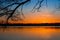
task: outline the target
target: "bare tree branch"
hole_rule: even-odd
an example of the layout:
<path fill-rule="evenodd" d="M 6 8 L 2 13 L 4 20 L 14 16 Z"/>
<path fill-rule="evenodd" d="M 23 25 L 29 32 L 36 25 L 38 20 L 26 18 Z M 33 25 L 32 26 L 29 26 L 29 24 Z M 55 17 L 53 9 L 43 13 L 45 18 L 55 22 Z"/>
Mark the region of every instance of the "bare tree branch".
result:
<path fill-rule="evenodd" d="M 21 7 L 21 13 L 24 18 L 25 18 L 24 14 L 23 13 L 23 4 Z"/>
<path fill-rule="evenodd" d="M 34 7 L 33 6 L 32 12 L 34 9 L 37 9 L 38 12 L 40 8 L 42 3 L 44 0 L 38 0 L 38 1 Z M 38 7 L 36 6 L 39 5 Z M 37 7 L 38 8 L 36 8 L 36 7 Z"/>
<path fill-rule="evenodd" d="M 9 17 L 8 15 L 7 22 L 8 23 L 9 18 L 11 18 L 14 13 L 17 9 L 17 8 L 26 3 L 30 1 L 31 0 L 27 0 L 23 2 L 18 5 L 13 11 L 10 15 Z"/>
<path fill-rule="evenodd" d="M 9 6 L 4 7 L 1 9 L 0 10 L 0 17 L 5 16 L 3 15 L 7 15 L 7 21 L 6 21 L 8 24 L 8 21 L 11 17 L 13 21 L 13 18 L 12 17 L 16 18 L 14 17 L 19 18 L 17 17 L 12 15 L 17 13 L 15 13 L 16 11 L 19 7 L 21 8 L 20 12 L 23 17 L 25 18 L 24 14 L 23 13 L 23 8 L 24 4 L 25 4 L 31 1 L 32 0 L 27 0 L 19 3 L 15 2 L 14 3 L 7 5 Z M 42 2 L 45 0 L 38 0 L 36 4 L 33 8 L 32 11 L 35 9 L 37 9 L 38 12 L 39 10 L 42 5 Z M 16 5 L 14 9 L 13 10 L 8 8 L 14 5 Z M 2 14 L 1 12 L 2 10 Z M 9 0 L 9 1 L 10 1 L 11 0 Z M 13 0 L 13 1 L 14 1 L 15 0 Z M 22 7 L 20 7 L 20 6 L 21 6 Z M 5 11 L 4 12 L 4 10 L 5 10 Z M 21 18 L 21 20 L 22 20 L 22 19 Z"/>
<path fill-rule="evenodd" d="M 2 9 L 0 9 L 0 11 L 5 9 L 15 4 L 20 4 L 18 3 L 13 3 L 7 6 Z"/>

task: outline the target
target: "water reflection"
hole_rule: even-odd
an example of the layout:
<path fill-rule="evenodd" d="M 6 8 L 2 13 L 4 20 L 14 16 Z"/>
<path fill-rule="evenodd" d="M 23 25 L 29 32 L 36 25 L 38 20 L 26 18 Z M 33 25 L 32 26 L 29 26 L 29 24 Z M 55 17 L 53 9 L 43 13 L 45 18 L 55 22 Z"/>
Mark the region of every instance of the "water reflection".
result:
<path fill-rule="evenodd" d="M 25 28 L 21 27 L 23 28 L 0 28 L 0 40 L 60 40 L 60 29 L 58 28 L 52 28 L 48 27 L 50 28 L 46 27 L 23 27 Z M 3 32 L 3 30 L 4 30 L 4 31 Z"/>

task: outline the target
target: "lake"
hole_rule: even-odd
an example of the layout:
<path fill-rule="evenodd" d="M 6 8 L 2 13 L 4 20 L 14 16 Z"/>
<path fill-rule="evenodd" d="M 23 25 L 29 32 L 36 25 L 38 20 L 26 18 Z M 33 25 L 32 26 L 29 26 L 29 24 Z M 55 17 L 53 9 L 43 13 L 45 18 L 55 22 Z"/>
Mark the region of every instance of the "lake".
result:
<path fill-rule="evenodd" d="M 15 26 L 17 27 L 12 27 L 4 28 L 0 28 L 0 40 L 60 40 L 60 28 L 54 28 L 54 26 L 26 26 L 20 27 L 22 26 L 19 27 Z M 53 27 L 53 28 L 52 29 L 52 27 Z"/>

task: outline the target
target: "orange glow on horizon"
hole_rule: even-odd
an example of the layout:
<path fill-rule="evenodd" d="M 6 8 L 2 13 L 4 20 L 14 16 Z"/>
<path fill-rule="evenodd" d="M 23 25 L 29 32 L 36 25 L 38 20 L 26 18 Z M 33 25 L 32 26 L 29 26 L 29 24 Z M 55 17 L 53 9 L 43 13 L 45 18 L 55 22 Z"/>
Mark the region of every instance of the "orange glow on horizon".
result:
<path fill-rule="evenodd" d="M 47 10 L 44 10 L 46 11 L 32 13 L 28 13 L 28 15 L 26 12 L 25 16 L 26 18 L 22 21 L 18 20 L 20 21 L 10 21 L 10 23 L 60 23 L 60 18 L 55 16 L 54 14 Z"/>

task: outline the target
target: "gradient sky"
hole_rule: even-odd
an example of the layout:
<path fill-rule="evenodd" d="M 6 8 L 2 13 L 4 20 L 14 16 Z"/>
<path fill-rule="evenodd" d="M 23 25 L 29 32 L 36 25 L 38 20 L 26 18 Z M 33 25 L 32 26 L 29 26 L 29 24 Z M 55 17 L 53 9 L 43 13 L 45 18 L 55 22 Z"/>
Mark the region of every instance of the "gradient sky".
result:
<path fill-rule="evenodd" d="M 47 0 L 47 4 L 46 5 L 46 0 L 43 1 L 42 6 L 40 9 L 40 13 L 39 11 L 38 13 L 36 9 L 35 12 L 31 12 L 31 11 L 36 3 L 37 3 L 37 0 L 31 0 L 31 2 L 24 5 L 23 10 L 23 12 L 25 16 L 25 17 L 24 19 L 22 15 L 21 17 L 25 20 L 21 21 L 22 20 L 17 21 L 13 21 L 9 20 L 9 22 L 14 23 L 55 23 L 60 22 L 60 17 L 59 19 L 60 15 L 60 10 L 58 9 L 57 9 L 59 5 L 60 1 L 58 0 Z M 20 11 L 20 8 L 17 9 Z M 12 9 L 14 7 L 13 5 Z M 20 15 L 19 14 L 19 16 L 20 16 Z"/>
<path fill-rule="evenodd" d="M 31 0 L 31 2 L 27 4 L 24 5 L 24 9 L 23 12 L 25 16 L 25 19 L 22 21 L 18 21 L 15 23 L 56 23 L 60 22 L 60 17 L 59 19 L 60 15 L 59 17 L 60 13 L 59 9 L 56 8 L 60 5 L 58 5 L 60 2 L 60 1 L 56 0 L 47 0 L 47 4 L 46 5 L 46 0 L 44 0 L 43 4 L 42 2 L 42 7 L 40 8 L 40 12 L 37 12 L 37 9 L 34 13 L 32 12 L 31 11 L 36 3 L 38 1 L 36 0 Z"/>

